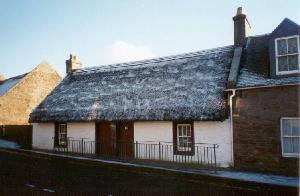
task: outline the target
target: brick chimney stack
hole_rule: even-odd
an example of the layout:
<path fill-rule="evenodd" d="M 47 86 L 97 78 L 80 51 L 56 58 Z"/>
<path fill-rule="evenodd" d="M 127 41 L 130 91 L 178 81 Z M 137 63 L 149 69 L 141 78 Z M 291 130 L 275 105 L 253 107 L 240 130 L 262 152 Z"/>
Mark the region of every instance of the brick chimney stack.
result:
<path fill-rule="evenodd" d="M 238 7 L 236 15 L 233 17 L 234 25 L 234 46 L 239 47 L 243 46 L 245 42 L 245 38 L 249 36 L 250 34 L 251 27 L 249 21 L 248 21 L 246 16 L 243 12 L 243 11 L 242 7 Z"/>
<path fill-rule="evenodd" d="M 70 73 L 72 73 L 72 71 L 78 69 L 83 68 L 83 65 L 82 64 L 77 57 L 71 54 L 69 59 L 67 60 L 66 61 L 66 70 L 67 74 Z"/>

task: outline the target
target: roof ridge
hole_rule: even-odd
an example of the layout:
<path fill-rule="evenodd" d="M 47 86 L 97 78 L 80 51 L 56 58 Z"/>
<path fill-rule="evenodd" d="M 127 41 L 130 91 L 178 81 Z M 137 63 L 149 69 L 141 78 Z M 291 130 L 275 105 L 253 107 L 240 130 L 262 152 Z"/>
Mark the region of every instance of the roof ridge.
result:
<path fill-rule="evenodd" d="M 139 65 L 143 65 L 153 63 L 166 62 L 168 61 L 181 59 L 190 58 L 197 56 L 201 56 L 209 54 L 213 54 L 222 52 L 226 52 L 232 49 L 234 45 L 229 45 L 227 46 L 219 47 L 197 51 L 185 53 L 174 55 L 172 55 L 161 57 L 149 59 L 136 61 L 131 61 L 122 63 L 118 63 L 105 65 L 96 66 L 92 67 L 88 67 L 80 69 L 74 71 L 74 73 L 83 73 L 88 72 L 101 70 L 102 71 L 110 71 L 111 69 L 118 68 L 130 68 L 128 67 L 134 68 Z"/>
<path fill-rule="evenodd" d="M 21 74 L 8 78 L 7 78 L 1 82 L 3 82 L 3 83 L 8 80 L 12 79 L 16 79 L 21 78 L 28 74 L 30 72 L 26 72 L 26 73 Z"/>

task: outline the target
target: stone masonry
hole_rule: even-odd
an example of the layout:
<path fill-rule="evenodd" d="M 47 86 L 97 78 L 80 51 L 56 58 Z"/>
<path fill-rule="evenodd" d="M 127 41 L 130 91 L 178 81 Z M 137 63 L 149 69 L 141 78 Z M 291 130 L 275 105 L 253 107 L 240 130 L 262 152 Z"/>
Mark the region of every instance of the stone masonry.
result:
<path fill-rule="evenodd" d="M 43 62 L 30 72 L 5 94 L 2 96 L 0 96 L 0 125 L 28 125 L 29 115 L 34 108 L 51 92 L 61 79 L 57 72 L 46 62 Z"/>

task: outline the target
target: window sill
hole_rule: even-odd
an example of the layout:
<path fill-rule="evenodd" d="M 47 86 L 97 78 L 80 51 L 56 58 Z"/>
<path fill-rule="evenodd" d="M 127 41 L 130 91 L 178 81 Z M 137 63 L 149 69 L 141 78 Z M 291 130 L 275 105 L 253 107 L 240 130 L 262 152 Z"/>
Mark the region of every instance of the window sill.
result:
<path fill-rule="evenodd" d="M 299 160 L 300 156 L 299 154 L 283 154 L 282 157 L 285 158 L 298 158 Z"/>

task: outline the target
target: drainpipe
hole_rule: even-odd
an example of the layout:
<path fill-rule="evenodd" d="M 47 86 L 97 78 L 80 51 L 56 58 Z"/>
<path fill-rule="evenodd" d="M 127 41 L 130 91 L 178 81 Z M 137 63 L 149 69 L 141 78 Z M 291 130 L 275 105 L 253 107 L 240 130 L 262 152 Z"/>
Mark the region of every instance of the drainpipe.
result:
<path fill-rule="evenodd" d="M 230 100 L 229 98 L 230 104 L 230 122 L 231 138 L 231 161 L 234 166 L 234 157 L 233 142 L 233 110 L 232 101 L 234 96 L 235 98 L 236 93 L 236 89 L 231 89 L 232 93 L 230 96 Z"/>

